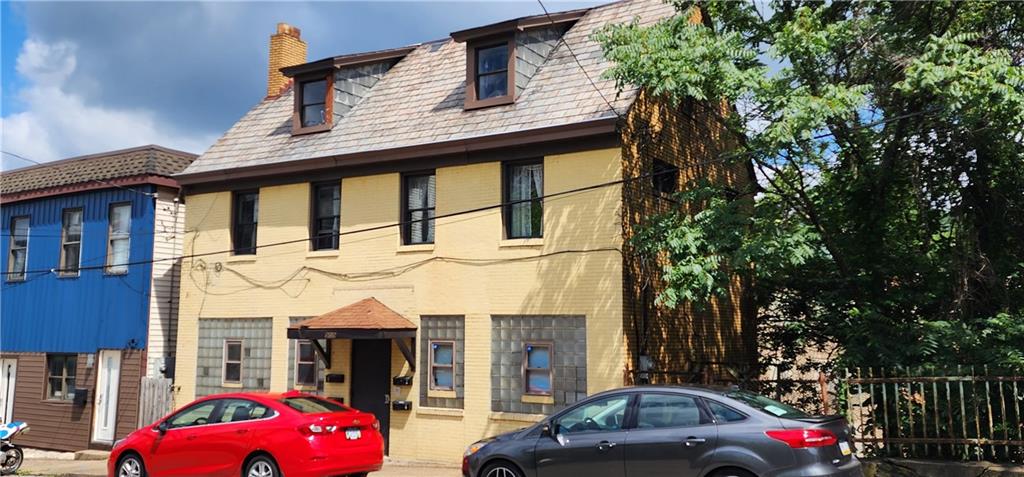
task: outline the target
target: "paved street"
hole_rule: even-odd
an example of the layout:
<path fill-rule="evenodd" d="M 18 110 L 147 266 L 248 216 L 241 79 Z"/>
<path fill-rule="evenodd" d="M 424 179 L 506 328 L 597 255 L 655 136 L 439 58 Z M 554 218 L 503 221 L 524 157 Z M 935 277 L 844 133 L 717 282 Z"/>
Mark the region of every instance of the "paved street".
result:
<path fill-rule="evenodd" d="M 80 461 L 61 459 L 28 459 L 24 464 L 18 475 L 37 476 L 105 476 L 105 461 Z M 388 463 L 382 471 L 371 475 L 378 477 L 456 477 L 460 475 L 459 469 L 451 467 L 443 467 L 420 465 L 413 465 L 406 463 Z"/>

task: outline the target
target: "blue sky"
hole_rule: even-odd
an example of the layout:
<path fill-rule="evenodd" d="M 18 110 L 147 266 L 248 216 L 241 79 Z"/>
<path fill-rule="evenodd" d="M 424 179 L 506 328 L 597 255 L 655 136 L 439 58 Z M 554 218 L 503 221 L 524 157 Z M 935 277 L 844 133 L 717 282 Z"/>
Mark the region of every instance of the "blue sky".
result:
<path fill-rule="evenodd" d="M 299 27 L 309 47 L 309 60 L 348 53 L 399 46 L 446 37 L 451 31 L 542 12 L 536 0 L 509 2 L 71 2 L 0 2 L 2 97 L 2 149 L 40 162 L 150 143 L 154 143 L 200 153 L 265 95 L 267 41 L 277 22 L 285 21 Z M 550 11 L 564 10 L 608 2 L 544 0 Z M 4 154 L 2 166 L 7 169 L 29 165 Z"/>

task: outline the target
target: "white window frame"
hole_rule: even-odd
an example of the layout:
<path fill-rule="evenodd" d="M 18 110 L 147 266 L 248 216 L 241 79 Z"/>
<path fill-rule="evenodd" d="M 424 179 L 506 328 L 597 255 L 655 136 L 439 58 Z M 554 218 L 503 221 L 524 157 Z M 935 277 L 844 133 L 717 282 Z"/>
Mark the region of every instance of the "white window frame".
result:
<path fill-rule="evenodd" d="M 455 377 L 456 348 L 455 341 L 449 340 L 430 340 L 428 343 L 429 355 L 428 359 L 429 369 L 428 378 L 429 380 L 428 385 L 430 390 L 437 391 L 455 391 L 456 388 Z M 437 365 L 434 360 L 434 344 L 440 345 L 447 345 L 451 347 L 452 351 L 452 359 L 450 365 Z M 452 374 L 452 387 L 435 386 L 435 368 L 446 368 L 451 370 Z"/>
<path fill-rule="evenodd" d="M 108 227 L 107 256 L 105 273 L 115 275 L 121 275 L 129 273 L 127 263 L 130 263 L 130 242 L 131 220 L 132 204 L 129 202 L 112 203 L 108 210 Z M 115 233 L 113 229 L 113 222 L 114 210 L 120 207 L 128 207 L 128 232 L 122 233 Z M 116 241 L 124 241 L 128 243 L 128 256 L 124 264 L 116 264 L 112 263 L 113 257 L 113 243 Z"/>
<path fill-rule="evenodd" d="M 9 241 L 7 281 L 22 281 L 26 279 L 28 260 L 29 239 L 31 227 L 31 221 L 30 216 L 26 215 L 12 217 L 9 226 Z M 15 234 L 17 230 L 16 223 L 21 220 L 25 220 L 27 224 L 25 231 L 24 246 L 22 247 L 16 245 L 17 238 Z M 22 269 L 18 271 L 13 270 L 14 264 L 14 252 L 18 250 L 23 250 L 24 258 Z"/>
<path fill-rule="evenodd" d="M 244 340 L 239 339 L 228 338 L 224 340 L 223 348 L 222 369 L 222 385 L 231 386 L 240 386 L 244 381 Z M 238 381 L 227 381 L 227 368 L 228 364 L 234 364 L 237 363 L 239 367 L 239 376 Z M 239 358 L 237 361 L 229 360 L 228 346 L 237 343 L 239 347 Z"/>
<path fill-rule="evenodd" d="M 58 274 L 59 277 L 76 277 L 80 275 L 82 251 L 82 244 L 84 240 L 84 230 L 85 226 L 84 207 L 71 207 L 62 210 L 60 254 L 59 257 L 58 269 L 61 270 Z M 78 241 L 70 242 L 67 239 L 67 228 L 66 220 L 69 212 L 80 211 L 80 229 Z M 66 252 L 66 246 L 75 242 L 78 246 L 78 264 L 74 272 L 67 271 L 64 267 Z"/>
<path fill-rule="evenodd" d="M 537 396 L 554 396 L 555 378 L 554 366 L 555 350 L 554 341 L 528 341 L 523 343 L 522 354 L 522 368 L 523 390 L 524 395 Z M 548 352 L 549 360 L 547 368 L 529 368 L 529 354 L 528 349 L 532 347 L 535 348 L 547 348 Z M 546 371 L 549 377 L 550 389 L 548 392 L 539 392 L 531 391 L 529 385 L 529 375 L 532 373 L 541 373 Z"/>
<path fill-rule="evenodd" d="M 294 369 L 294 383 L 296 388 L 316 388 L 319 378 L 319 368 L 316 351 L 311 340 L 297 340 L 294 347 L 295 354 L 294 359 L 295 364 Z M 301 364 L 310 364 L 313 368 L 313 383 L 303 383 L 299 380 Z M 301 345 L 306 344 L 310 347 L 313 354 L 312 361 L 301 361 Z"/>

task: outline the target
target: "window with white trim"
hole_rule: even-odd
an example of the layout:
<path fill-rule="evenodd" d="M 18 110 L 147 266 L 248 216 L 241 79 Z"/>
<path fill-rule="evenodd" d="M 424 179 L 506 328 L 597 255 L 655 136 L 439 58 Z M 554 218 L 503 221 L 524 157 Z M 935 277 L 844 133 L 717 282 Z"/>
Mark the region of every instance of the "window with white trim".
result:
<path fill-rule="evenodd" d="M 454 365 L 455 361 L 455 343 L 452 341 L 430 341 L 430 380 L 429 384 L 431 390 L 452 391 L 455 389 L 454 377 L 455 373 Z"/>
<path fill-rule="evenodd" d="M 296 344 L 295 384 L 298 386 L 309 387 L 317 386 L 317 369 L 316 354 L 312 342 L 308 340 L 299 340 Z"/>
<path fill-rule="evenodd" d="M 242 340 L 225 340 L 224 345 L 224 359 L 222 379 L 223 384 L 242 384 L 243 343 Z"/>
<path fill-rule="evenodd" d="M 9 232 L 9 252 L 7 281 L 11 281 L 24 280 L 27 266 L 27 252 L 30 221 L 28 216 L 12 217 Z"/>
<path fill-rule="evenodd" d="M 524 347 L 523 358 L 523 382 L 525 386 L 524 394 L 547 396 L 552 394 L 553 381 L 552 372 L 553 344 L 549 342 L 527 342 Z"/>
<path fill-rule="evenodd" d="M 106 272 L 112 274 L 123 274 L 128 272 L 128 264 L 130 256 L 130 241 L 131 213 L 132 207 L 130 203 L 112 204 L 109 211 L 109 217 Z"/>
<path fill-rule="evenodd" d="M 83 228 L 83 208 L 75 208 L 63 210 L 62 223 L 60 267 L 59 276 L 78 276 L 79 272 L 81 255 L 81 244 Z"/>

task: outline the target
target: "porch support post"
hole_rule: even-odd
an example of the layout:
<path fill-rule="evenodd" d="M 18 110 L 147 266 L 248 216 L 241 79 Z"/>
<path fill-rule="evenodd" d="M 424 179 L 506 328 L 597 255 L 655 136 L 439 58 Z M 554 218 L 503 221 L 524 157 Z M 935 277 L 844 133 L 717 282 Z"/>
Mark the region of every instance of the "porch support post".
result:
<path fill-rule="evenodd" d="M 410 367 L 411 371 L 415 371 L 416 369 L 414 349 L 401 337 L 395 337 L 393 340 L 405 358 Z M 414 347 L 415 343 L 415 336 L 411 340 Z"/>
<path fill-rule="evenodd" d="M 325 348 L 318 339 L 309 339 L 310 343 L 312 344 L 315 351 L 323 362 L 325 367 L 329 369 L 331 366 L 331 357 L 332 345 L 331 340 L 326 340 L 326 350 Z"/>

